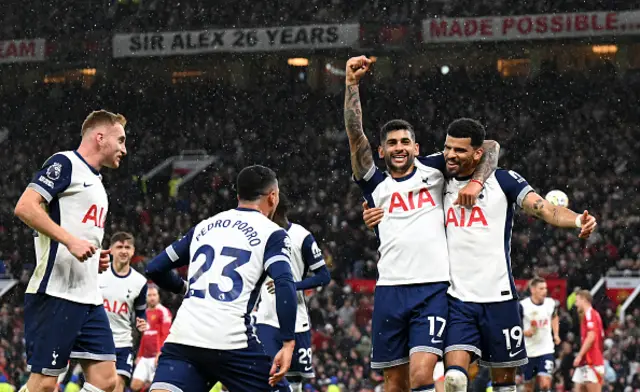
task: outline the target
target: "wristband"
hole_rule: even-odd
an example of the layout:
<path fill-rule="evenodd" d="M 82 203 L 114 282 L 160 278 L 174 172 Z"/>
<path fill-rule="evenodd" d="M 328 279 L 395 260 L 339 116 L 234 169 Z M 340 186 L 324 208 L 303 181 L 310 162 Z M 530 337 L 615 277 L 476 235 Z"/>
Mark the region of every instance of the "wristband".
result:
<path fill-rule="evenodd" d="M 482 181 L 475 179 L 473 179 L 469 182 L 475 182 L 482 186 L 483 188 L 484 186 L 484 185 Z"/>
<path fill-rule="evenodd" d="M 575 224 L 577 228 L 581 228 L 582 226 L 582 220 L 581 222 L 582 215 L 579 215 L 576 217 Z"/>

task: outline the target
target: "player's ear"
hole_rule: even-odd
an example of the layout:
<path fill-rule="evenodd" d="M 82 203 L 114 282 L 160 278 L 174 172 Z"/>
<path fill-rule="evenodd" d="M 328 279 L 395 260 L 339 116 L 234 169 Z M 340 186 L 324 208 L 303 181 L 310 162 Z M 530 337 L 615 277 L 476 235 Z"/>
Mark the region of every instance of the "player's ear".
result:
<path fill-rule="evenodd" d="M 382 159 L 384 158 L 384 151 L 382 146 L 379 146 L 378 149 L 379 158 Z"/>
<path fill-rule="evenodd" d="M 479 161 L 482 157 L 484 153 L 484 148 L 482 147 L 478 147 L 480 148 L 475 149 L 474 154 L 474 159 Z"/>
<path fill-rule="evenodd" d="M 415 143 L 414 154 L 415 155 L 417 155 L 415 156 L 419 155 L 419 143 Z"/>

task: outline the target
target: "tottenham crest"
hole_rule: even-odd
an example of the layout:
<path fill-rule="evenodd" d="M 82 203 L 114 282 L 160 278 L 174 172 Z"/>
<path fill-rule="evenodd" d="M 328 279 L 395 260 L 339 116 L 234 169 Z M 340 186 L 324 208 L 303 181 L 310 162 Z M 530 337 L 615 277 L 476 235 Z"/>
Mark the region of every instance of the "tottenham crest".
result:
<path fill-rule="evenodd" d="M 62 167 L 61 163 L 55 162 L 47 169 L 46 174 L 48 178 L 54 181 L 60 178 Z"/>

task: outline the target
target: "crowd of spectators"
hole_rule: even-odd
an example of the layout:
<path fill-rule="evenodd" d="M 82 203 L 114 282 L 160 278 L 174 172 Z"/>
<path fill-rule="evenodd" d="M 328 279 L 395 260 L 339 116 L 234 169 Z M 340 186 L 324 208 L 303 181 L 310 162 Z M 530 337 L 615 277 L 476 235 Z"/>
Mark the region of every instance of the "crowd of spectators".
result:
<path fill-rule="evenodd" d="M 171 85 L 130 80 L 117 82 L 98 80 L 89 88 L 73 85 L 35 85 L 20 91 L 0 92 L 1 125 L 10 131 L 0 146 L 8 153 L 0 161 L 0 254 L 9 274 L 22 282 L 5 298 L 0 317 L 0 367 L 16 386 L 25 375 L 20 302 L 26 280 L 34 265 L 32 231 L 13 217 L 13 206 L 35 170 L 55 151 L 72 149 L 78 144 L 80 123 L 89 111 L 101 107 L 127 115 L 128 156 L 120 170 L 103 172 L 110 199 L 106 236 L 120 229 L 135 233 L 137 254 L 143 258 L 157 254 L 201 219 L 235 205 L 233 182 L 239 168 L 258 162 L 276 169 L 282 189 L 294 203 L 293 219 L 312 230 L 332 271 L 333 283 L 310 299 L 317 378 L 312 386 L 319 390 L 336 381 L 349 391 L 369 391 L 380 383 L 380 375 L 369 369 L 371 296 L 355 292 L 345 283 L 348 278 L 375 279 L 377 254 L 375 235 L 361 224 L 360 191 L 351 183 L 348 145 L 342 123 L 343 95 L 313 91 L 305 84 L 276 79 L 255 82 L 249 90 L 202 84 Z M 610 269 L 637 270 L 640 266 L 640 236 L 638 156 L 634 152 L 640 150 L 640 79 L 634 74 L 618 75 L 608 66 L 586 74 L 557 74 L 548 70 L 528 80 L 504 79 L 492 71 L 470 75 L 461 70 L 446 75 L 426 74 L 406 77 L 388 84 L 364 80 L 362 90 L 365 129 L 375 145 L 378 126 L 392 118 L 405 118 L 415 125 L 422 152 L 428 154 L 441 149 L 447 124 L 459 116 L 478 118 L 487 126 L 488 136 L 502 144 L 501 166 L 518 171 L 542 194 L 554 188 L 566 191 L 575 210 L 587 209 L 600 220 L 598 231 L 587 241 L 579 240 L 575 231 L 553 229 L 523 214 L 517 215 L 512 244 L 512 264 L 516 278 L 539 276 L 567 278 L 569 289 L 591 286 Z M 637 381 L 639 314 L 635 313 L 621 325 L 614 324 L 615 314 L 605 314 L 611 340 L 608 354 L 618 390 Z M 142 185 L 140 176 L 167 158 L 187 149 L 206 149 L 214 158 L 214 163 L 173 195 L 169 195 L 168 175 L 162 175 Z M 575 317 L 564 313 L 561 371 L 577 345 Z M 166 298 L 173 309 L 179 304 L 175 298 Z"/>
<path fill-rule="evenodd" d="M 66 0 L 43 2 L 24 2 L 16 0 L 8 0 L 3 2 L 0 14 L 0 39 L 45 37 L 51 39 L 95 32 L 124 31 L 169 31 L 205 28 L 224 28 L 262 26 L 277 26 L 320 23 L 363 23 L 404 24 L 419 23 L 423 18 L 443 16 L 453 17 L 575 12 L 638 9 L 638 2 L 633 0 L 549 0 L 545 1 L 497 0 L 415 0 L 409 1 L 387 0 L 273 0 L 256 2 L 249 0 L 182 0 L 178 2 L 166 0 Z"/>

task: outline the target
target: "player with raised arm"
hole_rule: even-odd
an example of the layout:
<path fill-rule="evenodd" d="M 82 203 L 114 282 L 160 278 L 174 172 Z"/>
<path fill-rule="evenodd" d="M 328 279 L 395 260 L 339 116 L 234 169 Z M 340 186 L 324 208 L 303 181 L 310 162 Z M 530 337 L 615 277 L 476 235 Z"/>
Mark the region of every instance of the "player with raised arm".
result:
<path fill-rule="evenodd" d="M 604 330 L 602 320 L 599 313 L 592 306 L 592 294 L 587 290 L 582 290 L 577 293 L 575 304 L 580 316 L 581 347 L 579 352 L 576 356 L 573 364 L 575 368 L 572 380 L 575 383 L 575 392 L 601 392 L 602 386 L 605 370 L 603 353 L 604 351 Z"/>
<path fill-rule="evenodd" d="M 515 392 L 516 368 L 528 362 L 516 288 L 511 272 L 510 257 L 511 232 L 515 205 L 522 207 L 527 213 L 558 227 L 567 228 L 581 228 L 580 237 L 587 238 L 595 228 L 597 220 L 586 211 L 580 215 L 566 208 L 552 205 L 533 191 L 523 177 L 514 172 L 501 169 L 496 170 L 484 184 L 476 205 L 470 208 L 457 204 L 458 194 L 473 178 L 483 155 L 484 127 L 475 120 L 463 118 L 453 121 L 448 128 L 444 151 L 449 179 L 446 184 L 444 200 L 446 214 L 445 220 L 452 286 L 448 289 L 449 301 L 448 328 L 445 335 L 445 392 L 467 392 L 468 370 L 474 356 L 480 358 L 480 365 L 490 367 L 493 389 L 497 392 Z M 381 223 L 380 211 L 365 210 L 365 221 L 370 228 Z"/>
<path fill-rule="evenodd" d="M 160 297 L 158 289 L 155 285 L 151 284 L 148 288 L 146 299 L 147 308 L 146 315 L 148 326 L 141 337 L 138 354 L 136 360 L 135 369 L 132 376 L 131 389 L 135 392 L 137 392 L 149 386 L 154 377 L 162 347 L 169 334 L 172 322 L 172 315 L 170 311 L 160 303 Z"/>
<path fill-rule="evenodd" d="M 274 172 L 264 166 L 254 165 L 241 170 L 237 179 L 238 207 L 218 214 L 199 223 L 182 238 L 152 260 L 147 268 L 147 275 L 161 287 L 176 293 L 186 293 L 160 357 L 157 371 L 150 390 L 169 392 L 208 392 L 217 381 L 221 382 L 232 392 L 289 391 L 289 387 L 283 379 L 290 367 L 295 341 L 295 329 L 297 305 L 295 289 L 291 269 L 291 241 L 286 231 L 271 221 L 279 201 L 278 181 Z M 267 276 L 275 281 L 276 306 L 282 347 L 273 360 L 267 355 L 253 333 L 250 314 L 259 296 L 261 287 Z M 171 270 L 185 265 L 189 265 L 188 284 Z"/>
<path fill-rule="evenodd" d="M 310 324 L 309 315 L 303 291 L 327 285 L 331 279 L 330 273 L 325 263 L 320 249 L 311 233 L 301 225 L 289 221 L 288 215 L 290 207 L 290 203 L 284 194 L 280 192 L 280 200 L 273 219 L 275 223 L 286 230 L 291 240 L 291 257 L 293 278 L 296 286 L 298 300 L 295 333 L 295 343 L 294 355 L 290 369 L 286 376 L 293 392 L 302 392 L 303 379 L 310 379 L 315 377 L 312 360 Z M 274 280 L 268 278 L 263 285 L 257 311 L 255 315 L 257 335 L 267 354 L 274 358 L 282 345 L 276 308 Z M 315 272 L 313 276 L 307 277 L 308 270 Z"/>
<path fill-rule="evenodd" d="M 143 333 L 147 330 L 146 315 L 147 279 L 141 274 L 131 268 L 130 263 L 135 251 L 134 238 L 132 234 L 124 232 L 117 232 L 111 237 L 110 249 L 113 260 L 109 269 L 99 276 L 99 285 L 103 300 L 103 304 L 108 316 L 116 350 L 116 365 L 118 380 L 114 392 L 123 392 L 127 382 L 131 378 L 133 367 L 133 331 L 134 317 L 137 330 Z"/>
<path fill-rule="evenodd" d="M 346 68 L 346 88 L 344 108 L 345 125 L 350 147 L 353 176 L 371 207 L 380 206 L 386 213 L 376 232 L 380 240 L 378 270 L 379 276 L 375 292 L 375 303 L 372 324 L 372 369 L 384 369 L 384 391 L 434 391 L 433 369 L 442 353 L 447 314 L 447 289 L 449 285 L 449 271 L 448 254 L 444 224 L 443 197 L 445 163 L 442 153 L 418 158 L 419 149 L 412 126 L 404 120 L 392 120 L 383 126 L 380 133 L 379 157 L 385 160 L 387 172 L 380 171 L 374 164 L 371 145 L 364 133 L 358 83 L 371 66 L 371 59 L 361 56 L 348 60 Z M 497 142 L 487 142 L 488 156 L 475 175 L 475 181 L 461 193 L 459 202 L 472 205 L 476 196 L 480 193 L 482 183 L 493 171 L 497 164 Z"/>
<path fill-rule="evenodd" d="M 531 296 L 520 301 L 521 313 L 523 321 L 526 351 L 528 355 L 528 363 L 522 367 L 525 383 L 525 392 L 534 392 L 536 379 L 541 392 L 550 392 L 552 387 L 552 376 L 555 364 L 554 353 L 556 345 L 560 344 L 559 329 L 559 320 L 555 299 L 547 297 L 547 285 L 544 279 L 535 276 L 529 283 L 529 288 Z"/>
<path fill-rule="evenodd" d="M 37 265 L 26 290 L 24 311 L 26 351 L 28 368 L 31 374 L 21 392 L 52 392 L 56 387 L 57 376 L 65 372 L 70 358 L 79 359 L 87 381 L 82 390 L 91 392 L 112 391 L 117 379 L 115 364 L 116 359 L 114 341 L 98 286 L 98 274 L 109 267 L 109 250 L 100 250 L 108 208 L 108 198 L 99 172 L 103 167 L 118 168 L 121 160 L 126 154 L 125 117 L 101 110 L 90 113 L 83 123 L 81 130 L 82 140 L 77 150 L 60 152 L 51 156 L 34 176 L 15 207 L 15 215 L 35 231 L 35 248 Z"/>

